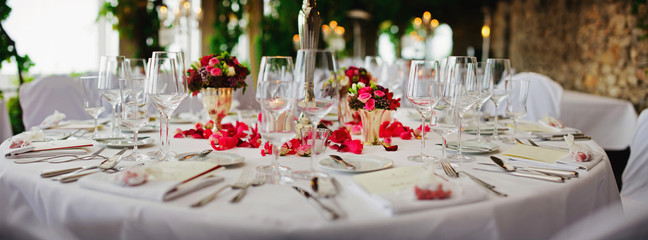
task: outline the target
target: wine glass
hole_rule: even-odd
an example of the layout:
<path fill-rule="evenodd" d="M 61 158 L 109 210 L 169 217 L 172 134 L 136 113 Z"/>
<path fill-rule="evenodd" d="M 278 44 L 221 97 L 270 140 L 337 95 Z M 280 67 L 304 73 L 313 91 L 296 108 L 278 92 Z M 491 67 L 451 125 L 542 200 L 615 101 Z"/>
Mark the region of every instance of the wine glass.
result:
<path fill-rule="evenodd" d="M 493 102 L 495 107 L 494 122 L 494 131 L 492 139 L 499 140 L 503 140 L 498 134 L 498 108 L 503 100 L 507 98 L 507 93 L 504 86 L 501 85 L 507 80 L 510 79 L 511 74 L 510 65 L 510 59 L 488 59 L 486 63 L 484 75 L 485 78 L 489 78 L 494 86 L 492 92 L 491 99 Z"/>
<path fill-rule="evenodd" d="M 416 155 L 408 156 L 408 160 L 416 162 L 424 162 L 429 156 L 424 153 L 425 146 L 426 120 L 431 118 L 433 107 L 437 104 L 440 97 L 438 94 L 431 94 L 431 91 L 438 91 L 440 83 L 439 76 L 439 63 L 436 61 L 412 61 L 407 88 L 406 97 L 415 107 L 417 111 L 421 114 L 421 143 L 420 154 Z"/>
<path fill-rule="evenodd" d="M 120 129 L 119 115 L 117 114 L 118 108 L 117 108 L 121 101 L 120 96 L 119 79 L 124 79 L 125 61 L 125 57 L 121 56 L 102 56 L 100 59 L 100 63 L 98 79 L 99 83 L 98 87 L 99 91 L 112 106 L 112 132 L 111 137 L 117 137 L 121 136 Z"/>
<path fill-rule="evenodd" d="M 80 77 L 81 83 L 83 89 L 84 109 L 89 115 L 93 117 L 94 121 L 94 129 L 92 139 L 98 138 L 98 125 L 97 121 L 98 117 L 101 113 L 105 111 L 103 99 L 101 95 L 98 90 L 98 80 L 97 76 L 84 76 Z"/>
<path fill-rule="evenodd" d="M 339 100 L 339 89 L 336 74 L 337 69 L 334 54 L 330 51 L 326 50 L 306 49 L 298 50 L 296 61 L 295 74 L 296 81 L 298 85 L 297 90 L 297 107 L 310 121 L 312 125 L 311 131 L 314 131 L 323 117 L 329 113 Z M 310 171 L 301 171 L 296 173 L 296 176 L 307 179 L 318 175 L 315 167 L 315 155 L 311 153 L 311 167 Z M 312 137 L 310 146 L 314 146 Z"/>
<path fill-rule="evenodd" d="M 283 144 L 291 139 L 296 135 L 294 130 L 295 124 L 294 116 L 295 106 L 295 82 L 290 78 L 267 81 L 259 81 L 258 86 L 259 97 L 258 99 L 261 105 L 262 113 L 259 129 L 261 136 L 272 144 L 272 151 L 273 157 L 270 167 L 256 168 L 263 172 L 272 172 L 270 182 L 277 184 L 282 184 L 292 181 L 283 174 L 288 171 L 280 168 L 278 164 L 279 149 Z"/>
<path fill-rule="evenodd" d="M 460 58 L 455 64 L 454 68 L 451 68 L 448 74 L 448 79 L 445 83 L 444 90 L 448 92 L 446 97 L 454 98 L 455 105 L 455 109 L 458 119 L 458 124 L 457 153 L 453 158 L 454 161 L 463 162 L 473 161 L 474 157 L 462 155 L 462 134 L 463 118 L 465 113 L 472 108 L 479 98 L 479 93 L 477 84 L 476 63 L 476 58 Z"/>
<path fill-rule="evenodd" d="M 134 149 L 129 155 L 123 156 L 122 160 L 137 161 L 143 161 L 150 160 L 150 157 L 138 151 L 138 133 L 141 128 L 147 124 L 149 120 L 148 107 L 148 95 L 144 93 L 144 88 L 145 78 L 137 77 L 136 73 L 133 78 L 127 78 L 120 80 L 120 86 L 122 114 L 122 123 L 133 131 L 133 135 Z"/>
<path fill-rule="evenodd" d="M 477 128 L 477 142 L 486 142 L 481 135 L 481 117 L 482 113 L 481 110 L 483 106 L 487 101 L 491 99 L 493 92 L 494 85 L 493 84 L 492 78 L 486 77 L 484 73 L 484 66 L 482 66 L 482 62 L 477 63 L 477 86 L 479 94 L 477 103 L 475 105 L 475 112 Z"/>
<path fill-rule="evenodd" d="M 263 108 L 264 100 L 270 96 L 285 95 L 286 99 L 290 99 L 294 100 L 294 95 L 289 95 L 291 92 L 278 93 L 282 90 L 280 88 L 288 86 L 294 89 L 293 83 L 294 85 L 293 70 L 293 66 L 292 57 L 286 56 L 262 56 L 257 83 L 257 89 L 255 97 L 256 99 L 261 105 Z M 256 171 L 267 173 L 272 173 L 276 169 L 284 172 L 290 170 L 288 167 L 279 165 L 276 158 L 270 165 L 258 166 Z M 294 117 L 294 110 L 293 110 L 277 114 L 276 119 L 280 121 L 291 121 L 290 118 Z M 280 148 L 283 143 L 281 141 L 277 147 Z"/>
<path fill-rule="evenodd" d="M 512 138 L 507 142 L 515 144 L 517 136 L 518 131 L 517 130 L 518 121 L 522 118 L 527 115 L 527 108 L 526 104 L 528 95 L 529 87 L 529 80 L 510 80 L 510 79 L 505 82 L 505 87 L 507 95 L 506 102 L 506 115 L 513 119 L 514 125 L 514 133 Z"/>
<path fill-rule="evenodd" d="M 435 105 L 433 114 L 431 116 L 430 129 L 442 137 L 442 159 L 434 159 L 438 162 L 442 160 L 448 160 L 449 158 L 446 152 L 447 148 L 447 137 L 458 130 L 457 125 L 457 120 L 456 116 L 453 102 L 446 101 L 445 99 L 440 99 L 438 103 Z"/>
<path fill-rule="evenodd" d="M 184 58 L 181 52 L 161 52 L 153 52 L 149 73 L 145 85 L 145 92 L 148 96 L 150 101 L 162 114 L 162 119 L 164 119 L 164 124 L 160 126 L 160 135 L 161 147 L 160 151 L 148 154 L 163 160 L 175 160 L 173 154 L 170 150 L 169 131 L 169 122 L 172 114 L 181 102 L 188 96 L 189 92 L 186 79 L 185 72 Z"/>

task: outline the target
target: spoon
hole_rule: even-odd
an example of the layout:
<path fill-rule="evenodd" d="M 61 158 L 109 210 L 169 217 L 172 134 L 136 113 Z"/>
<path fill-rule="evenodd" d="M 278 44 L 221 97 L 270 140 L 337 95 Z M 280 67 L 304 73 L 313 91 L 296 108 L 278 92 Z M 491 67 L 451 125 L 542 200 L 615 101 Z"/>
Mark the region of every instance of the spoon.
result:
<path fill-rule="evenodd" d="M 182 161 L 187 160 L 198 158 L 201 158 L 206 156 L 214 150 L 208 149 L 206 150 L 204 150 L 198 153 L 190 154 L 179 159 L 180 160 Z"/>
<path fill-rule="evenodd" d="M 67 176 L 60 178 L 60 182 L 63 183 L 67 183 L 76 181 L 80 178 L 84 176 L 99 172 L 100 171 L 106 171 L 112 169 L 118 164 L 121 159 L 122 154 L 128 149 L 126 148 L 125 148 L 121 150 L 116 154 L 105 160 L 98 165 L 99 170 L 93 171 L 87 171 L 80 173 Z"/>
<path fill-rule="evenodd" d="M 312 178 L 310 183 L 311 187 L 311 188 L 317 195 L 321 197 L 328 198 L 335 197 L 338 193 L 337 181 L 332 177 L 319 177 L 317 176 Z"/>

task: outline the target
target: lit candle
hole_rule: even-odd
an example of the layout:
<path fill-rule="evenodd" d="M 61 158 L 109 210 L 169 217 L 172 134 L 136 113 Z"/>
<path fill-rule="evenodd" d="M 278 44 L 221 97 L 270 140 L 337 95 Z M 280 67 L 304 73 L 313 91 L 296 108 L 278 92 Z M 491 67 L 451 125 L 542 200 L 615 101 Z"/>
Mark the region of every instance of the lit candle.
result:
<path fill-rule="evenodd" d="M 284 103 L 285 102 L 281 99 L 274 99 L 269 102 L 269 106 L 272 108 L 274 108 L 281 107 Z"/>
<path fill-rule="evenodd" d="M 482 62 L 484 62 L 485 63 L 488 58 L 489 52 L 490 32 L 490 28 L 488 25 L 484 25 L 482 28 L 481 33 L 483 38 L 482 55 Z"/>

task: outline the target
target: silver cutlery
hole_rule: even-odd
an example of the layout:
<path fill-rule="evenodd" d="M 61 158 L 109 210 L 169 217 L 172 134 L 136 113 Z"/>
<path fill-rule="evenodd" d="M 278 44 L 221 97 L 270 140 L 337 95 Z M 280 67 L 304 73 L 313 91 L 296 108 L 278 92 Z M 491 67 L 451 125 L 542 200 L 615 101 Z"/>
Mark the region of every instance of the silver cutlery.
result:
<path fill-rule="evenodd" d="M 78 173 L 74 173 L 63 176 L 58 180 L 62 183 L 68 183 L 77 181 L 79 178 L 92 174 L 102 171 L 106 171 L 112 169 L 118 164 L 120 160 L 122 155 L 126 152 L 127 148 L 124 148 L 121 150 L 116 154 L 105 160 L 101 163 L 98 166 L 99 170 L 95 171 L 85 171 Z"/>
<path fill-rule="evenodd" d="M 233 185 L 227 184 L 219 189 L 213 193 L 207 196 L 195 203 L 190 206 L 190 207 L 194 208 L 201 207 L 212 201 L 216 198 L 219 193 L 228 188 L 232 186 Z"/>
<path fill-rule="evenodd" d="M 236 203 L 240 201 L 246 194 L 249 187 L 252 186 L 260 186 L 264 184 L 266 180 L 265 174 L 261 173 L 256 173 L 255 177 L 242 188 L 241 189 L 237 195 L 229 202 L 234 203 Z"/>
<path fill-rule="evenodd" d="M 102 137 L 100 138 L 95 138 L 92 140 L 99 141 L 103 141 L 120 140 L 131 140 L 134 138 L 130 137 Z M 145 139 L 147 139 L 151 137 L 149 136 L 145 136 L 141 137 L 138 137 L 137 140 L 138 141 Z"/>
<path fill-rule="evenodd" d="M 198 153 L 189 154 L 189 155 L 179 158 L 180 161 L 193 160 L 191 159 L 201 158 L 206 156 L 214 150 L 210 149 L 206 149 L 208 150 L 204 150 Z"/>
<path fill-rule="evenodd" d="M 250 178 L 252 174 L 252 170 L 248 169 L 245 169 L 241 174 L 235 183 L 230 185 L 230 184 L 224 186 L 213 193 L 207 196 L 195 203 L 190 206 L 193 207 L 201 207 L 214 200 L 218 194 L 229 187 L 233 189 L 240 189 L 244 187 L 249 181 Z"/>
<path fill-rule="evenodd" d="M 507 197 L 508 195 L 504 193 L 498 191 L 494 189 L 496 187 L 493 185 L 489 184 L 478 178 L 464 171 L 457 172 L 451 165 L 448 161 L 444 161 L 440 163 L 442 167 L 447 176 L 453 178 L 458 178 L 460 172 L 464 174 L 479 185 L 493 193 L 498 196 Z"/>
<path fill-rule="evenodd" d="M 103 150 L 105 150 L 105 147 L 101 147 L 94 152 L 88 155 L 79 157 L 78 155 L 74 154 L 61 154 L 44 158 L 38 159 L 24 159 L 14 160 L 15 163 L 22 164 L 40 162 L 47 161 L 53 163 L 58 163 L 60 162 L 59 161 L 53 161 L 51 160 L 54 159 L 64 157 L 72 157 L 71 159 L 67 159 L 64 161 L 60 161 L 61 162 L 64 162 L 76 160 L 85 160 L 92 159 L 98 156 L 101 157 L 103 156 L 99 155 Z"/>
<path fill-rule="evenodd" d="M 533 140 L 529 139 L 527 139 L 530 144 L 534 146 L 544 148 L 558 150 L 565 151 L 569 152 L 571 150 L 568 148 L 553 146 L 540 145 L 536 144 Z"/>
<path fill-rule="evenodd" d="M 558 137 L 553 137 L 554 136 L 550 137 L 539 137 L 537 138 L 543 141 L 564 141 L 564 139 L 562 136 Z M 589 136 L 574 136 L 574 140 L 591 140 L 591 137 Z"/>
<path fill-rule="evenodd" d="M 347 169 L 356 170 L 356 167 L 353 165 L 349 163 L 339 156 L 337 155 L 329 155 L 333 160 L 346 166 Z"/>
<path fill-rule="evenodd" d="M 311 205 L 318 209 L 318 210 L 325 219 L 330 220 L 334 220 L 339 218 L 341 216 L 336 211 L 329 207 L 325 205 L 318 199 L 314 197 L 313 197 L 311 193 L 299 187 L 295 186 L 293 186 L 293 188 L 306 198 Z"/>
<path fill-rule="evenodd" d="M 334 177 L 317 177 L 317 176 L 312 178 L 310 182 L 311 188 L 315 194 L 319 197 L 327 198 L 331 198 L 337 195 L 339 191 L 339 186 L 338 188 L 339 183 L 337 181 Z"/>
<path fill-rule="evenodd" d="M 542 175 L 538 174 L 526 173 L 517 172 L 514 166 L 507 164 L 501 159 L 497 157 L 493 156 L 490 156 L 491 160 L 500 167 L 505 170 L 508 174 L 520 177 L 532 178 L 535 179 L 561 183 L 565 182 L 563 177 L 554 176 Z M 483 169 L 478 169 L 481 170 L 485 170 Z"/>
<path fill-rule="evenodd" d="M 537 167 L 530 167 L 532 166 L 526 167 L 516 166 L 511 164 L 515 169 L 516 170 L 520 170 L 527 171 L 535 173 L 539 173 L 547 175 L 557 176 L 562 177 L 567 179 L 574 178 L 579 176 L 579 173 L 576 171 L 553 169 Z M 484 165 L 497 166 L 496 164 L 490 163 L 478 163 Z"/>

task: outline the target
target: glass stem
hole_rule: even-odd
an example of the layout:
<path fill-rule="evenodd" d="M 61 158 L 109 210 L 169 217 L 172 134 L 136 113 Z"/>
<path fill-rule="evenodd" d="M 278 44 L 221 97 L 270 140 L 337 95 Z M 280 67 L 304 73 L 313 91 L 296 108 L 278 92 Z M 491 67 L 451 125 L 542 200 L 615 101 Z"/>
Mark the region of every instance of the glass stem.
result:
<path fill-rule="evenodd" d="M 498 104 L 495 100 L 494 102 L 495 109 L 494 122 L 494 129 L 493 138 L 497 138 L 498 134 L 498 113 L 497 115 L 498 108 Z"/>
<path fill-rule="evenodd" d="M 440 136 L 442 137 L 442 151 L 444 159 L 447 159 L 446 151 L 447 143 L 447 137 L 444 135 Z"/>
<path fill-rule="evenodd" d="M 475 115 L 477 119 L 476 118 L 477 130 L 477 141 L 480 142 L 482 141 L 481 132 L 481 110 L 480 112 L 481 106 L 477 106 L 476 109 L 476 113 Z"/>
<path fill-rule="evenodd" d="M 115 105 L 112 105 L 112 117 L 111 121 L 112 125 L 111 130 L 111 137 L 117 137 L 116 131 L 117 133 L 117 126 L 116 128 L 117 122 L 117 118 L 116 114 L 117 110 L 117 104 L 113 104 Z"/>
<path fill-rule="evenodd" d="M 168 153 L 170 153 L 170 145 L 169 132 L 169 128 L 170 116 L 165 115 L 165 128 L 164 126 L 165 132 L 165 140 L 166 144 L 165 147 L 165 151 Z"/>
<path fill-rule="evenodd" d="M 425 114 L 421 114 L 422 119 L 421 130 L 421 147 L 420 152 L 421 160 L 424 160 L 425 138 L 425 127 L 426 119 L 424 115 Z"/>
<path fill-rule="evenodd" d="M 98 114 L 95 118 L 94 116 L 94 131 L 92 137 L 93 139 L 97 138 L 98 130 Z"/>
<path fill-rule="evenodd" d="M 513 138 L 515 139 L 517 136 L 518 128 L 517 130 L 518 119 L 516 118 L 513 119 L 514 125 L 514 131 Z"/>
<path fill-rule="evenodd" d="M 462 137 L 462 131 L 463 117 L 463 113 L 458 113 L 459 123 L 458 130 L 458 134 L 457 147 L 458 145 L 457 151 L 457 155 L 460 156 L 462 155 L 462 145 L 461 141 Z"/>
<path fill-rule="evenodd" d="M 315 157 L 316 153 L 315 148 L 316 128 L 318 126 L 313 126 L 310 131 L 311 133 L 310 135 L 311 139 L 310 143 L 311 153 L 310 170 L 313 177 L 317 176 L 317 171 L 315 168 L 315 161 L 316 161 Z"/>
<path fill-rule="evenodd" d="M 138 152 L 138 143 L 137 145 L 138 139 L 138 133 L 139 129 L 133 129 L 134 148 L 133 149 L 132 154 L 137 154 Z"/>
<path fill-rule="evenodd" d="M 278 160 L 279 154 L 279 148 L 276 146 L 279 144 L 274 143 L 270 145 L 272 146 L 272 151 L 273 157 L 271 163 L 272 172 L 277 172 L 279 168 Z"/>

